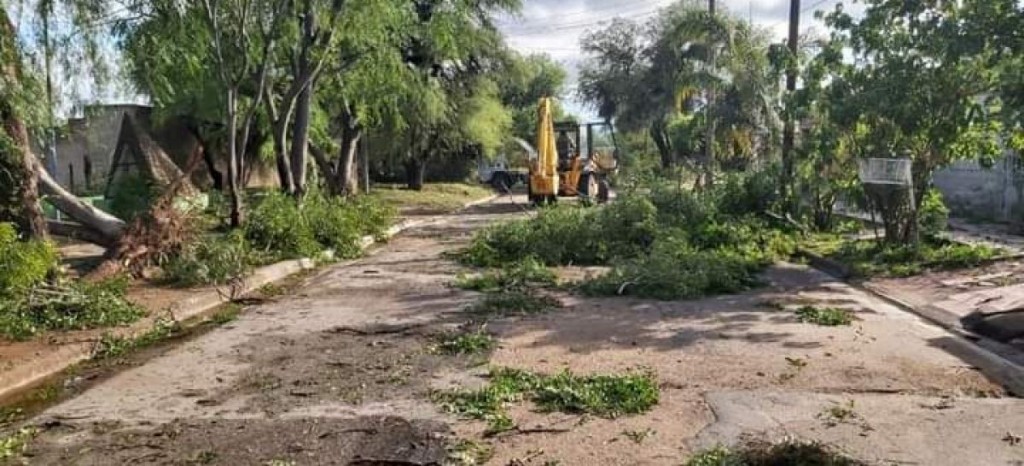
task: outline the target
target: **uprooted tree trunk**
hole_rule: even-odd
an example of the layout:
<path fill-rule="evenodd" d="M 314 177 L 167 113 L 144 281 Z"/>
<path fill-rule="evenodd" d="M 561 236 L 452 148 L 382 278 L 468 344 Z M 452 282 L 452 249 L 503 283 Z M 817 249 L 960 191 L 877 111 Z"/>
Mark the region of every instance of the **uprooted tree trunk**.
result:
<path fill-rule="evenodd" d="M 195 230 L 189 215 L 181 211 L 176 205 L 177 196 L 191 189 L 189 179 L 203 159 L 205 149 L 198 145 L 184 168 L 157 199 L 146 213 L 139 216 L 124 228 L 121 234 L 105 253 L 103 262 L 85 278 L 91 281 L 102 280 L 126 272 L 138 274 L 156 259 L 178 251 L 185 244 L 195 238 Z"/>

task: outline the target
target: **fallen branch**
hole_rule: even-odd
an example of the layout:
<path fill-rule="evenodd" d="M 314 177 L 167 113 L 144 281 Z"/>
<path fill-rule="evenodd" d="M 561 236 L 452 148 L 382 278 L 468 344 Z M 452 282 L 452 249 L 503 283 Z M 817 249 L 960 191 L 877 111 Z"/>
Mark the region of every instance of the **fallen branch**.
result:
<path fill-rule="evenodd" d="M 495 438 L 508 437 L 516 435 L 525 435 L 551 433 L 566 433 L 571 432 L 571 429 L 563 428 L 541 428 L 523 429 L 516 426 L 514 429 L 496 432 L 488 432 L 484 434 L 484 438 Z"/>

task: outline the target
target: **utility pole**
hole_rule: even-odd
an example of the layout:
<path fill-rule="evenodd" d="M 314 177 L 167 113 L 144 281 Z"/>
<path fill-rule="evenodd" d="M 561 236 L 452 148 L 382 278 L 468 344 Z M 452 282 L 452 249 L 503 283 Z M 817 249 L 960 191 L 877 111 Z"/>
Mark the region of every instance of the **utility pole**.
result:
<path fill-rule="evenodd" d="M 795 123 L 791 108 L 787 108 L 787 112 L 784 124 L 784 128 L 782 148 L 782 160 L 783 168 L 781 192 L 784 200 L 788 203 L 793 183 L 793 153 L 795 142 Z M 800 13 L 800 0 L 791 0 L 788 45 L 793 61 L 787 69 L 786 80 L 786 96 L 791 97 L 796 87 L 798 65 L 798 37 Z"/>
<path fill-rule="evenodd" d="M 710 188 L 713 183 L 712 167 L 715 157 L 715 151 L 714 146 L 716 130 L 716 122 L 713 116 L 713 110 L 715 105 L 716 95 L 715 84 L 712 82 L 707 90 L 707 100 L 705 112 L 706 123 L 705 146 L 704 162 L 702 167 L 703 173 L 698 173 L 698 180 L 704 178 L 703 183 L 697 183 L 705 188 Z M 709 22 L 708 26 L 712 36 L 710 41 L 709 54 L 709 67 L 712 72 L 716 69 L 717 53 L 717 41 L 713 30 L 716 13 L 716 0 L 708 0 Z"/>

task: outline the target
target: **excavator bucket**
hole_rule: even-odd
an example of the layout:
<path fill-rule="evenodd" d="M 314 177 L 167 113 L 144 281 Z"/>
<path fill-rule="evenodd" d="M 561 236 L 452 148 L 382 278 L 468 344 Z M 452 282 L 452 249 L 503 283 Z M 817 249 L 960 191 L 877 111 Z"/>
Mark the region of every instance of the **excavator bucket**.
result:
<path fill-rule="evenodd" d="M 550 98 L 544 97 L 539 101 L 538 109 L 537 150 L 538 154 L 535 162 L 531 164 L 530 181 L 530 196 L 532 201 L 540 202 L 555 198 L 559 185 L 558 160 Z"/>

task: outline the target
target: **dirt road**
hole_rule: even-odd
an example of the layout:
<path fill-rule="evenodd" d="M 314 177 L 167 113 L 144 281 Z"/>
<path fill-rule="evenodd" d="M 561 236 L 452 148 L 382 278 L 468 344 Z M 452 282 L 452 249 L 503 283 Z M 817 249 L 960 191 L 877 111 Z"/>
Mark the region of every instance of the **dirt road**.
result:
<path fill-rule="evenodd" d="M 765 276 L 772 285 L 749 293 L 690 302 L 659 302 L 630 299 L 585 299 L 560 293 L 565 308 L 546 314 L 495 321 L 487 327 L 500 340 L 489 364 L 546 372 L 609 373 L 641 368 L 655 371 L 661 387 L 660 403 L 648 414 L 611 420 L 533 411 L 523 402 L 509 411 L 524 432 L 484 439 L 482 422 L 459 420 L 441 412 L 430 400 L 431 390 L 479 385 L 486 369 L 479 357 L 439 355 L 429 349 L 437 336 L 466 322 L 462 309 L 478 297 L 447 285 L 461 269 L 442 255 L 462 245 L 481 225 L 522 214 L 519 208 L 502 200 L 446 217 L 402 235 L 366 259 L 327 268 L 307 279 L 295 293 L 247 308 L 238 319 L 105 380 L 75 398 L 48 409 L 30 422 L 39 429 L 25 459 L 32 464 L 216 464 L 235 465 L 338 464 L 447 464 L 446 446 L 462 438 L 495 448 L 490 464 L 633 465 L 679 465 L 696 449 L 754 437 L 777 439 L 789 436 L 822 440 L 859 459 L 879 464 L 1004 465 L 1024 463 L 1024 401 L 1006 396 L 1002 388 L 985 377 L 952 336 L 872 297 L 801 266 L 780 265 Z M 824 302 L 856 311 L 860 320 L 848 327 L 819 327 L 797 321 L 793 313 L 779 306 Z"/>

